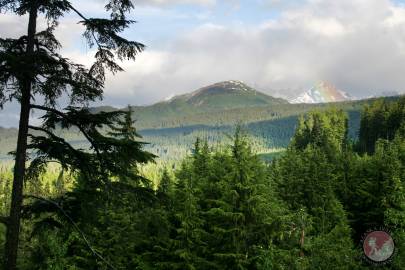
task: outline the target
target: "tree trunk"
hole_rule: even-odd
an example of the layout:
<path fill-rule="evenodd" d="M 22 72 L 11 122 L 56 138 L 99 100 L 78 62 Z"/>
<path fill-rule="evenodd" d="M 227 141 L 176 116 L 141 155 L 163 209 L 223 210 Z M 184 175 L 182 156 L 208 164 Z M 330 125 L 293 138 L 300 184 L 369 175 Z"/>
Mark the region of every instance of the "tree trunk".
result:
<path fill-rule="evenodd" d="M 21 210 L 23 199 L 23 187 L 25 171 L 27 140 L 30 111 L 31 86 L 32 78 L 26 77 L 21 83 L 21 104 L 20 117 L 16 155 L 15 161 L 14 176 L 10 212 L 8 220 L 6 237 L 5 252 L 5 270 L 16 270 L 20 228 Z M 26 52 L 28 57 L 32 56 L 34 49 L 34 40 L 36 31 L 37 11 L 37 5 L 34 3 L 30 11 L 28 29 L 28 36 Z"/>
<path fill-rule="evenodd" d="M 304 257 L 304 249 L 303 251 L 304 246 L 305 236 L 305 230 L 306 229 L 302 228 L 300 239 L 300 257 Z"/>

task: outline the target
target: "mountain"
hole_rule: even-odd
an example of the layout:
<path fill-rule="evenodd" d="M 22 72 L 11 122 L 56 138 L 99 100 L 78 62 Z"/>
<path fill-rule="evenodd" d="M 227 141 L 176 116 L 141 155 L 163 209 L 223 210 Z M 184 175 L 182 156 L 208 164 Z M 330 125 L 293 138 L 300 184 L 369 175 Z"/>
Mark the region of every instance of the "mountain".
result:
<path fill-rule="evenodd" d="M 198 89 L 190 93 L 175 96 L 168 100 L 162 101 L 152 105 L 146 106 L 132 106 L 135 118 L 139 120 L 137 125 L 146 128 L 167 127 L 166 122 L 171 127 L 173 120 L 178 124 L 187 122 L 190 117 L 201 119 L 203 115 L 211 114 L 211 117 L 218 118 L 218 112 L 234 110 L 242 110 L 252 108 L 260 108 L 272 106 L 280 106 L 288 104 L 287 100 L 272 97 L 256 90 L 240 81 L 224 81 Z M 96 108 L 91 111 L 95 112 L 102 111 L 111 111 L 112 107 L 105 107 L 103 108 Z M 165 124 L 157 126 L 156 122 Z"/>
<path fill-rule="evenodd" d="M 11 151 L 15 150 L 17 134 L 18 130 L 15 128 L 6 128 L 0 127 L 0 161 L 6 158 L 6 154 Z"/>
<path fill-rule="evenodd" d="M 327 82 L 321 81 L 313 87 L 307 91 L 291 101 L 291 103 L 308 103 L 312 104 L 317 103 L 327 103 L 334 102 L 349 101 L 354 99 L 345 92 L 336 88 L 335 86 Z"/>
<path fill-rule="evenodd" d="M 201 88 L 188 94 L 173 97 L 169 100 L 160 102 L 149 106 L 133 106 L 135 124 L 144 141 L 151 143 L 146 145 L 146 149 L 160 156 L 163 160 L 178 159 L 183 157 L 188 153 L 197 137 L 206 139 L 212 144 L 223 142 L 227 138 L 226 134 L 232 134 L 236 124 L 243 123 L 251 135 L 255 151 L 262 153 L 272 153 L 286 147 L 289 143 L 298 121 L 298 116 L 312 110 L 324 110 L 333 106 L 348 112 L 349 118 L 349 135 L 354 139 L 358 131 L 360 119 L 360 112 L 363 106 L 373 101 L 375 99 L 350 101 L 334 103 L 304 104 L 290 104 L 286 100 L 274 98 L 257 91 L 241 82 L 235 81 L 227 81 Z M 0 159 L 11 159 L 6 153 L 15 149 L 17 129 L 0 129 Z M 69 130 L 60 133 L 65 139 L 76 147 L 86 147 L 87 142 L 76 130 Z M 91 108 L 92 112 L 120 110 L 110 106 Z M 384 99 L 395 99 L 398 97 L 392 97 Z"/>
<path fill-rule="evenodd" d="M 288 104 L 288 101 L 280 98 L 275 98 L 260 92 L 240 81 L 224 81 L 198 89 L 190 93 L 179 95 L 163 101 L 147 106 L 131 106 L 135 116 L 139 120 L 138 124 L 142 126 L 146 125 L 147 128 L 153 128 L 156 126 L 150 124 L 158 117 L 160 122 L 175 118 L 180 119 L 185 117 L 194 116 L 201 114 L 214 113 L 223 111 L 265 107 L 272 106 L 278 106 Z M 107 112 L 115 109 L 109 106 L 104 106 L 91 109 L 92 112 L 106 111 Z"/>
<path fill-rule="evenodd" d="M 391 97 L 400 96 L 401 94 L 397 91 L 384 91 L 380 93 L 373 96 L 372 96 L 373 98 L 386 97 Z"/>
<path fill-rule="evenodd" d="M 159 105 L 177 105 L 180 103 L 185 103 L 200 110 L 216 110 L 231 109 L 247 107 L 252 107 L 268 105 L 287 104 L 287 101 L 279 98 L 275 98 L 260 92 L 247 85 L 240 81 L 225 81 L 201 88 L 191 93 L 173 97 L 166 101 L 159 103 Z"/>
<path fill-rule="evenodd" d="M 136 125 L 139 130 L 154 129 L 162 129 L 201 125 L 215 126 L 234 125 L 238 123 L 251 123 L 259 121 L 269 121 L 302 114 L 313 109 L 323 109 L 329 104 L 325 103 L 313 104 L 292 104 L 285 100 L 267 95 L 256 90 L 240 81 L 224 81 L 198 89 L 189 93 L 173 97 L 167 100 L 148 106 L 131 106 L 135 119 L 137 120 Z M 339 103 L 338 106 L 345 110 L 359 110 L 363 101 L 349 101 Z M 112 107 L 105 106 L 93 108 L 91 112 L 119 110 Z"/>

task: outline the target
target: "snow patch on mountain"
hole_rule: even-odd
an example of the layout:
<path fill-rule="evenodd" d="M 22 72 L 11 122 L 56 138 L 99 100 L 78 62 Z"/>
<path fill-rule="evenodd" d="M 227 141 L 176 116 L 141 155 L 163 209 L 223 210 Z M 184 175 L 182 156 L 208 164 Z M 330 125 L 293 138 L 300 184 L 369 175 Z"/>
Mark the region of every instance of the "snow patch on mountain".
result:
<path fill-rule="evenodd" d="M 337 102 L 353 100 L 355 99 L 349 95 L 349 94 L 343 91 L 338 89 L 333 85 L 327 82 L 320 82 L 313 86 L 312 88 L 293 99 L 289 102 L 294 104 L 301 103 L 311 103 L 309 104 L 322 103 Z"/>

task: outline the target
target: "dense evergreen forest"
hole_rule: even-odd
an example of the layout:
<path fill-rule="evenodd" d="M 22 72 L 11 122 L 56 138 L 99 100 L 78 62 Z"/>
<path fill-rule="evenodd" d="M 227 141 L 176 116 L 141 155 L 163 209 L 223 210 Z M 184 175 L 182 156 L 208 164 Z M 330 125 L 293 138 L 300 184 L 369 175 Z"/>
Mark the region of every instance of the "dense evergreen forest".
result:
<path fill-rule="evenodd" d="M 2 129 L 1 145 L 7 145 L 13 160 L 0 164 L 0 266 L 5 270 L 120 269 L 190 269 L 365 269 L 370 266 L 362 257 L 361 241 L 363 233 L 369 229 L 384 226 L 390 230 L 396 246 L 395 256 L 384 267 L 388 269 L 404 269 L 405 260 L 405 97 L 399 98 L 341 103 L 332 108 L 327 105 L 293 105 L 258 92 L 238 82 L 243 91 L 228 88 L 197 92 L 148 107 L 133 107 L 123 110 L 89 108 L 88 104 L 102 98 L 107 75 L 123 71 L 119 61 L 135 59 L 145 45 L 121 36 L 134 21 L 126 16 L 135 7 L 130 0 L 107 0 L 101 18 L 88 17 L 67 0 L 0 0 L 0 12 L 27 17 L 27 34 L 16 38 L 0 37 L 0 109 L 8 102 L 17 102 L 20 106 L 18 130 Z M 69 12 L 84 29 L 83 36 L 89 48 L 95 52 L 93 62 L 86 67 L 61 55 L 61 44 L 55 36 L 55 30 Z M 36 125 L 29 118 L 33 111 L 42 115 L 40 124 Z M 147 136 L 142 139 L 138 131 L 142 129 Z M 152 145 L 144 141 L 153 137 Z M 156 120 L 161 113 L 167 116 Z M 137 123 L 133 117 L 142 117 Z"/>
<path fill-rule="evenodd" d="M 189 153 L 197 137 L 207 140 L 210 145 L 221 144 L 227 141 L 228 135 L 232 134 L 235 125 L 243 123 L 249 134 L 254 150 L 262 154 L 266 154 L 270 152 L 278 152 L 288 146 L 296 128 L 299 116 L 312 110 L 324 111 L 333 108 L 341 109 L 348 113 L 349 125 L 349 136 L 353 139 L 357 138 L 360 127 L 360 113 L 363 106 L 372 103 L 375 99 L 323 104 L 290 104 L 262 105 L 230 109 L 224 106 L 215 111 L 197 112 L 192 110 L 202 110 L 202 108 L 186 107 L 188 110 L 182 109 L 175 110 L 175 104 L 167 103 L 160 103 L 145 107 L 130 107 L 133 113 L 133 117 L 136 121 L 136 126 L 139 133 L 143 137 L 143 141 L 148 142 L 145 146 L 146 150 L 155 154 L 165 161 L 182 159 Z M 13 157 L 7 154 L 13 150 L 16 143 L 17 129 L 6 129 L 0 127 L 0 160 L 9 160 Z M 77 129 L 73 128 L 69 130 L 58 130 L 54 132 L 76 147 L 88 147 L 88 141 Z M 90 108 L 91 113 L 119 111 L 121 110 L 110 107 Z M 387 100 L 395 100 L 399 97 L 386 97 Z M 128 111 L 127 107 L 120 111 Z M 161 113 L 169 110 L 169 114 Z M 232 97 L 228 92 L 227 96 Z"/>
<path fill-rule="evenodd" d="M 349 118 L 349 136 L 353 139 L 357 137 L 360 126 L 360 111 L 363 105 L 374 101 L 372 100 L 355 101 L 357 102 L 315 105 L 291 104 L 281 106 L 255 107 L 240 109 L 224 110 L 217 112 L 209 117 L 204 114 L 194 114 L 188 113 L 173 120 L 172 127 L 162 128 L 147 128 L 141 123 L 145 123 L 145 115 L 139 115 L 133 110 L 133 114 L 139 134 L 143 136 L 143 141 L 148 142 L 144 149 L 157 155 L 164 160 L 183 159 L 189 152 L 197 137 L 207 140 L 209 144 L 221 144 L 227 141 L 228 135 L 232 134 L 235 125 L 243 123 L 253 144 L 255 151 L 262 153 L 274 152 L 286 148 L 289 144 L 296 128 L 300 114 L 316 109 L 325 110 L 332 108 L 337 108 L 347 111 Z M 16 140 L 17 129 L 0 129 L 0 159 L 8 160 L 13 157 L 7 154 L 13 150 Z M 70 130 L 56 130 L 57 134 L 76 147 L 88 147 L 88 140 L 74 128 Z M 157 111 L 155 117 L 149 124 L 162 125 L 167 121 Z M 225 120 L 220 118 L 225 115 Z"/>
<path fill-rule="evenodd" d="M 313 111 L 300 117 L 292 140 L 283 155 L 265 164 L 255 152 L 243 127 L 237 127 L 233 135 L 225 145 L 210 145 L 204 138 L 195 141 L 192 153 L 174 169 L 161 163 L 159 174 L 145 172 L 141 164 L 153 158 L 137 147 L 131 154 L 137 155 L 136 162 L 130 163 L 130 174 L 116 173 L 105 185 L 88 182 L 84 171 L 67 169 L 57 165 L 49 167 L 26 183 L 26 192 L 31 198 L 23 206 L 23 227 L 19 252 L 19 269 L 367 269 L 370 265 L 362 259 L 361 236 L 367 230 L 381 225 L 390 229 L 396 245 L 396 255 L 383 269 L 403 269 L 405 254 L 405 98 L 396 101 L 380 100 L 364 107 L 361 118 L 361 126 L 358 139 L 354 140 L 348 135 L 348 115 L 341 110 Z M 8 211 L 12 173 L 8 166 L 1 168 L 0 194 L 1 200 L 0 213 L 4 214 Z M 111 136 L 137 141 L 131 114 L 126 114 L 125 120 L 111 131 Z M 4 227 L 0 225 L 0 248 L 4 247 Z"/>

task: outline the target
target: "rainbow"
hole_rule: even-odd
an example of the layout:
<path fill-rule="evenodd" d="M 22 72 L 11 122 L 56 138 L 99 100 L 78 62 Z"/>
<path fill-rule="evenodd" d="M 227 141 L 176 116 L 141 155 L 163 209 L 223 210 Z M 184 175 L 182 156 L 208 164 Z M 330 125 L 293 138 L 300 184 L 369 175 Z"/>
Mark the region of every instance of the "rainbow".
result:
<path fill-rule="evenodd" d="M 315 86 L 310 89 L 308 94 L 313 97 L 313 98 L 317 103 L 336 102 L 348 100 L 349 98 L 344 92 L 340 91 L 334 86 L 327 82 L 322 82 L 324 81 L 317 83 Z"/>

